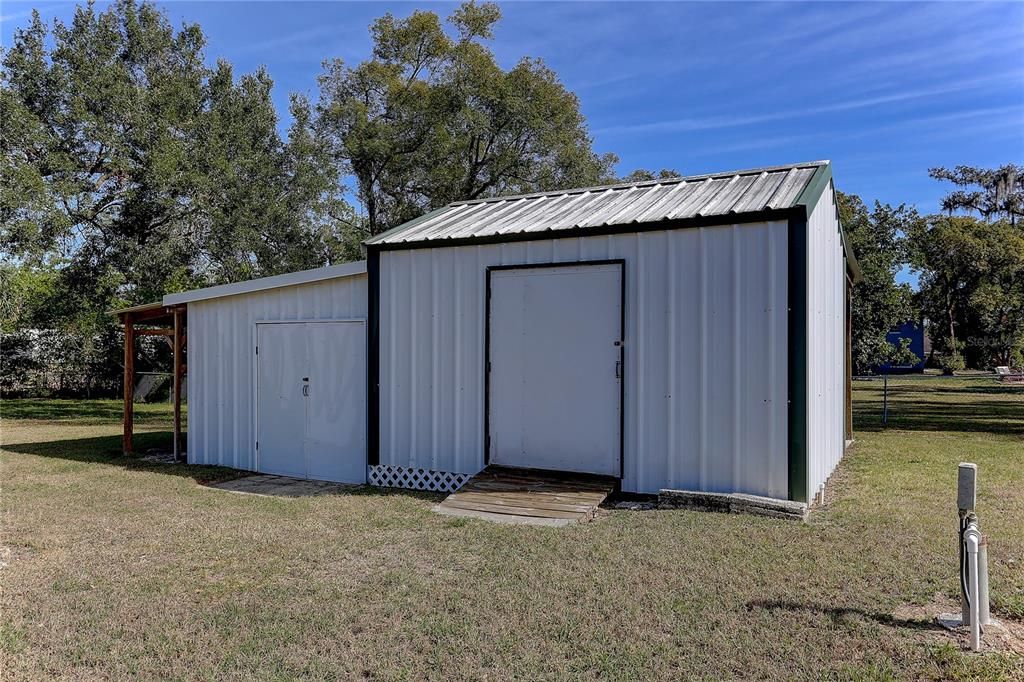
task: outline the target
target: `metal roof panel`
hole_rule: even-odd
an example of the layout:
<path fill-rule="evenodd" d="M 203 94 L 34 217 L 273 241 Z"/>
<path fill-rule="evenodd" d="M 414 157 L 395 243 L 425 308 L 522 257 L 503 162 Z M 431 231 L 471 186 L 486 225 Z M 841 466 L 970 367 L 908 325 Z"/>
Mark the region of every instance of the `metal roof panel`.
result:
<path fill-rule="evenodd" d="M 458 202 L 366 241 L 367 245 L 440 242 L 523 234 L 656 222 L 699 217 L 732 216 L 771 209 L 786 209 L 800 205 L 801 197 L 818 170 L 829 165 L 828 160 L 712 174 L 549 192 Z"/>

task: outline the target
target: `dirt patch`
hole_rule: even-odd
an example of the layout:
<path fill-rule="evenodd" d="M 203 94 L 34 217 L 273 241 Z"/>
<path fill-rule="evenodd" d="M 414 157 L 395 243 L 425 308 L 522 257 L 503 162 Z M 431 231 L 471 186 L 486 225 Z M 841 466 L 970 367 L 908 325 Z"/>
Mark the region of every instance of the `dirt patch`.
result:
<path fill-rule="evenodd" d="M 176 460 L 173 451 L 162 448 L 154 448 L 147 450 L 139 459 L 142 461 L 163 464 L 175 464 L 184 463 L 186 459 L 186 453 L 181 452 L 180 459 Z"/>
<path fill-rule="evenodd" d="M 902 621 L 919 621 L 943 625 L 925 630 L 937 640 L 954 641 L 962 650 L 969 650 L 970 627 L 966 626 L 949 627 L 947 616 L 954 615 L 958 620 L 960 612 L 960 604 L 943 595 L 936 594 L 930 602 L 924 605 L 909 605 L 897 608 L 893 614 L 894 619 Z M 1006 652 L 1024 656 L 1024 623 L 993 613 L 991 624 L 983 628 L 981 652 Z"/>
<path fill-rule="evenodd" d="M 349 484 L 343 484 L 324 481 L 300 479 L 274 475 L 255 474 L 207 484 L 208 488 L 243 494 L 289 498 L 309 497 L 349 493 L 357 486 Z"/>
<path fill-rule="evenodd" d="M 13 543 L 9 545 L 0 545 L 0 569 L 8 568 L 11 564 L 31 557 L 36 553 L 36 549 L 29 545 Z"/>

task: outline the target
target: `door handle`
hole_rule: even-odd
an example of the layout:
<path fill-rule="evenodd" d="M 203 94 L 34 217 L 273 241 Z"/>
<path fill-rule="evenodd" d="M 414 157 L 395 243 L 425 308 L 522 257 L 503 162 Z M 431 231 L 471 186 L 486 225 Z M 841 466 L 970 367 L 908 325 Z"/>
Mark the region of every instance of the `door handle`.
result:
<path fill-rule="evenodd" d="M 615 376 L 617 379 L 622 378 L 622 361 L 615 361 Z"/>
<path fill-rule="evenodd" d="M 308 397 L 309 395 L 309 387 L 308 383 L 303 385 L 302 393 L 304 397 Z"/>

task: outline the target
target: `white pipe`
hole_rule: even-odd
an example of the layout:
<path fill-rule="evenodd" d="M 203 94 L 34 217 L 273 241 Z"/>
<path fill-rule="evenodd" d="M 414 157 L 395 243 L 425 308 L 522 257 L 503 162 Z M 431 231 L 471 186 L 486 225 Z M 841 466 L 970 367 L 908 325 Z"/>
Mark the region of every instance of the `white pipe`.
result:
<path fill-rule="evenodd" d="M 959 548 L 961 600 L 961 625 L 969 625 L 970 621 L 969 590 L 969 568 L 966 555 L 964 534 L 970 522 L 966 515 L 962 515 L 960 523 Z"/>
<path fill-rule="evenodd" d="M 987 544 L 987 539 L 983 535 L 979 542 L 978 562 L 979 566 L 978 574 L 979 588 L 979 618 L 981 626 L 987 626 L 991 624 L 989 596 L 988 571 Z"/>
<path fill-rule="evenodd" d="M 980 612 L 979 605 L 980 599 L 978 573 L 978 551 L 981 535 L 976 524 L 972 522 L 965 531 L 964 538 L 966 550 L 968 555 L 969 577 L 970 623 L 970 646 L 973 651 L 978 651 L 980 647 Z"/>

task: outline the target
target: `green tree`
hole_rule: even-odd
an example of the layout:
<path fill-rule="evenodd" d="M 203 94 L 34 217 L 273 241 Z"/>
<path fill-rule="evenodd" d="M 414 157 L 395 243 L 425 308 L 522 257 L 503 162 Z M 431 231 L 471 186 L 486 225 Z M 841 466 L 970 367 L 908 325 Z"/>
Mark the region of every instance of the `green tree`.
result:
<path fill-rule="evenodd" d="M 468 2 L 457 9 L 447 20 L 451 36 L 436 13 L 418 10 L 402 20 L 388 13 L 372 24 L 373 58 L 350 68 L 339 59 L 327 61 L 320 82 L 317 129 L 331 144 L 338 169 L 355 177 L 359 199 L 365 212 L 365 234 L 374 234 L 451 201 L 599 183 L 610 176 L 616 157 L 596 155 L 577 99 L 540 60 L 525 58 L 508 71 L 501 68 L 485 44 L 501 14 L 496 4 Z"/>
<path fill-rule="evenodd" d="M 662 180 L 680 177 L 683 174 L 674 169 L 664 168 L 656 172 L 647 169 L 639 168 L 626 175 L 619 179 L 620 182 L 642 182 L 658 180 Z"/>
<path fill-rule="evenodd" d="M 338 238 L 356 218 L 341 196 L 338 178 L 325 147 L 311 130 L 311 113 L 307 100 L 293 96 L 291 110 L 293 119 L 286 142 L 278 134 L 278 117 L 271 99 L 272 80 L 263 68 L 234 81 L 231 66 L 221 60 L 209 79 L 206 121 L 203 133 L 202 169 L 196 202 L 205 208 L 196 222 L 206 270 L 201 273 L 206 282 L 230 282 L 329 264 L 354 254 Z"/>
<path fill-rule="evenodd" d="M 10 263 L 0 263 L 0 334 L 11 333 L 31 326 L 46 315 L 46 304 L 53 298 L 57 277 L 56 271 L 49 267 L 35 267 Z"/>
<path fill-rule="evenodd" d="M 927 222 L 917 224 L 909 234 L 910 262 L 920 274 L 920 298 L 924 312 L 932 322 L 933 339 L 947 357 L 948 370 L 959 368 L 966 364 L 977 367 L 1020 363 L 1024 344 L 1024 235 L 1007 221 L 989 222 L 966 216 L 932 216 Z"/>
<path fill-rule="evenodd" d="M 71 21 L 47 27 L 36 12 L 3 54 L 0 112 L 3 121 L 0 216 L 2 331 L 33 330 L 21 338 L 22 350 L 47 350 L 47 357 L 32 360 L 65 391 L 89 393 L 116 385 L 119 341 L 108 308 L 154 300 L 171 291 L 323 265 L 354 255 L 346 230 L 355 219 L 325 145 L 313 131 L 310 105 L 299 97 L 292 102 L 293 122 L 284 140 L 271 98 L 272 80 L 263 69 L 236 79 L 229 64 L 206 67 L 203 33 L 194 23 L 174 30 L 163 13 L 150 3 L 120 0 L 99 12 L 92 3 L 77 8 Z M 164 351 L 158 343 L 153 359 Z"/>
<path fill-rule="evenodd" d="M 272 82 L 263 70 L 235 80 L 230 66 L 222 62 L 213 70 L 204 65 L 204 35 L 195 23 L 176 31 L 154 4 L 120 0 L 100 13 L 92 4 L 78 7 L 69 25 L 56 20 L 49 31 L 36 12 L 4 54 L 0 108 L 4 122 L 4 181 L 0 190 L 0 251 L 28 267 L 54 267 L 58 277 L 55 315 L 66 322 L 77 315 L 102 325 L 103 310 L 116 303 L 152 300 L 169 291 L 319 265 L 340 257 L 346 246 L 331 229 L 353 217 L 342 200 L 337 174 L 312 130 L 308 104 L 296 101 L 288 141 L 282 140 L 270 94 Z"/>
<path fill-rule="evenodd" d="M 906 260 L 906 244 L 903 236 L 922 220 L 914 209 L 901 205 L 895 208 L 876 202 L 873 210 L 869 210 L 860 197 L 839 192 L 837 196 L 841 219 L 849 244 L 860 265 L 862 278 L 852 291 L 851 326 L 852 361 L 855 373 L 867 373 L 874 367 L 892 360 L 893 346 L 885 339 L 888 332 L 904 322 L 918 318 L 909 285 L 896 283 L 895 276 Z"/>
<path fill-rule="evenodd" d="M 124 2 L 98 14 L 92 5 L 78 8 L 70 25 L 56 21 L 51 35 L 35 12 L 30 27 L 18 32 L 4 59 L 2 102 L 4 120 L 11 122 L 3 141 L 8 177 L 0 203 L 3 249 L 33 260 L 56 256 L 66 260 L 63 270 L 66 277 L 106 302 L 120 286 L 143 289 L 189 261 L 191 243 L 174 239 L 195 209 L 193 203 L 181 200 L 194 177 L 199 149 L 195 142 L 202 96 L 202 35 L 194 25 L 175 33 L 154 7 Z M 174 240 L 176 249 L 160 248 Z M 47 50 L 48 34 L 54 46 Z"/>
<path fill-rule="evenodd" d="M 1024 216 L 1024 167 L 1013 164 L 1007 164 L 997 169 L 988 169 L 966 166 L 958 166 L 953 169 L 938 167 L 929 169 L 929 175 L 937 180 L 950 182 L 960 188 L 947 194 L 942 201 L 942 208 L 951 216 L 957 211 L 976 212 L 985 220 L 1005 218 L 1014 226 L 1018 217 Z"/>

